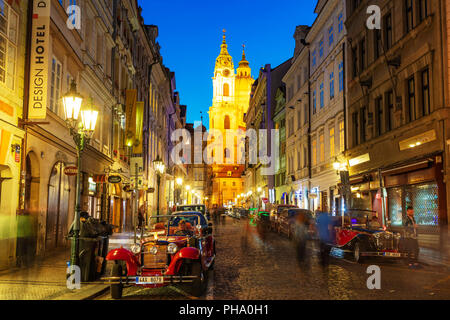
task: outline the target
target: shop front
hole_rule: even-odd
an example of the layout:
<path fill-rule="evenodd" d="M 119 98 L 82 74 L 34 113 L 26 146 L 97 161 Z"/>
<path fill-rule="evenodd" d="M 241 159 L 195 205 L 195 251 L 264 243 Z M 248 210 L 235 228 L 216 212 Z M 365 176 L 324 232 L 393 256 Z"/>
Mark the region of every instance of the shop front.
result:
<path fill-rule="evenodd" d="M 381 175 L 384 189 L 379 180 L 380 172 L 373 172 L 351 178 L 350 182 L 352 194 L 350 208 L 356 209 L 373 210 L 378 217 L 380 222 L 390 223 L 393 229 L 401 231 L 406 217 L 406 210 L 411 205 L 414 209 L 416 222 L 419 227 L 419 242 L 424 246 L 435 247 L 439 245 L 440 226 L 445 226 L 447 222 L 447 214 L 446 191 L 442 174 L 442 155 L 437 155 L 415 162 L 381 170 Z"/>

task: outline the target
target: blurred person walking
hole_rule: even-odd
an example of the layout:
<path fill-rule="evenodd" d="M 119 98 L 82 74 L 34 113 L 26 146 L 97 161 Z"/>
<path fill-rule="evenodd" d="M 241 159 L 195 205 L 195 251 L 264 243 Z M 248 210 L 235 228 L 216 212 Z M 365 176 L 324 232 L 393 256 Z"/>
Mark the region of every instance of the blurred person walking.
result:
<path fill-rule="evenodd" d="M 320 256 L 322 265 L 327 265 L 329 261 L 329 256 L 331 249 L 331 244 L 333 240 L 332 237 L 333 233 L 332 230 L 333 226 L 332 222 L 331 217 L 328 213 L 324 212 L 320 212 L 316 211 L 316 222 L 319 239 L 320 245 Z"/>
<path fill-rule="evenodd" d="M 408 263 L 411 268 L 419 266 L 418 261 L 419 249 L 417 227 L 416 221 L 414 217 L 414 209 L 412 206 L 408 206 L 407 211 L 407 215 L 404 223 L 405 231 L 406 250 L 408 253 Z"/>

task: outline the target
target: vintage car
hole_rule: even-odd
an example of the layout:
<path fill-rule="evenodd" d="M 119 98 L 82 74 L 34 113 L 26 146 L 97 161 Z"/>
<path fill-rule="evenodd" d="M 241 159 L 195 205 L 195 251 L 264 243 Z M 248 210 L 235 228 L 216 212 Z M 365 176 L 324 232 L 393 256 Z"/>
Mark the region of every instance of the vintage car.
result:
<path fill-rule="evenodd" d="M 313 230 L 312 228 L 314 224 L 314 213 L 310 210 L 295 208 L 290 208 L 288 209 L 284 209 L 280 214 L 278 218 L 278 226 L 277 233 L 285 235 L 289 238 L 291 238 L 294 236 L 296 223 L 304 223 L 307 229 L 305 229 L 308 233 L 308 238 L 313 238 Z"/>
<path fill-rule="evenodd" d="M 195 211 L 200 212 L 209 220 L 211 220 L 210 213 L 209 211 L 204 204 L 198 204 L 194 205 L 180 205 L 176 206 L 176 212 L 182 212 Z"/>
<path fill-rule="evenodd" d="M 150 228 L 141 238 L 139 242 L 132 245 L 129 251 L 122 247 L 109 252 L 106 259 L 114 262 L 110 277 L 103 278 L 110 286 L 112 299 L 121 299 L 123 287 L 131 285 L 149 288 L 155 288 L 172 285 L 179 285 L 195 296 L 201 296 L 206 288 L 208 271 L 213 268 L 215 257 L 215 242 L 212 232 L 212 225 L 208 223 L 203 214 L 199 212 L 177 212 L 169 216 L 150 217 Z"/>
<path fill-rule="evenodd" d="M 294 205 L 280 204 L 278 205 L 277 205 L 271 210 L 270 215 L 270 229 L 274 231 L 276 231 L 278 230 L 279 218 L 280 215 L 283 210 L 291 208 L 298 208 L 298 207 Z"/>
<path fill-rule="evenodd" d="M 395 258 L 406 258 L 408 255 L 404 248 L 401 234 L 388 231 L 386 227 L 381 226 L 379 222 L 372 223 L 371 218 L 376 215 L 376 211 L 353 209 L 348 209 L 344 217 L 340 217 L 336 220 L 339 225 L 335 227 L 334 243 L 332 244 L 332 248 L 340 250 L 345 254 L 350 254 L 355 262 L 362 263 L 365 258 L 372 257 Z"/>

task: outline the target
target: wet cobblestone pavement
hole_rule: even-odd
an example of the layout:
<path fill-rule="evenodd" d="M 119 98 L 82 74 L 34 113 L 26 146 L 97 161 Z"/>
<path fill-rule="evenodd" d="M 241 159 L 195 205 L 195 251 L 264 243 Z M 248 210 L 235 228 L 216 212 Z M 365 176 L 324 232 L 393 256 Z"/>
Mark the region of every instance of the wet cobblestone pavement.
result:
<path fill-rule="evenodd" d="M 347 260 L 332 257 L 328 266 L 323 267 L 319 262 L 316 245 L 312 242 L 308 247 L 308 260 L 300 265 L 297 261 L 293 243 L 286 238 L 273 233 L 259 234 L 256 229 L 248 224 L 248 220 L 237 220 L 227 217 L 224 223 L 215 226 L 217 256 L 214 270 L 210 271 L 207 293 L 199 299 L 214 300 L 356 300 L 426 299 L 450 299 L 450 274 L 447 269 L 433 266 L 423 266 L 419 269 L 410 269 L 401 261 L 372 260 L 360 265 Z M 147 299 L 196 299 L 177 288 L 146 289 L 131 287 L 124 289 L 124 299 L 136 300 Z M 378 265 L 381 269 L 381 290 L 371 290 L 367 289 L 367 269 L 369 265 Z M 109 293 L 97 298 L 103 300 L 110 299 Z"/>

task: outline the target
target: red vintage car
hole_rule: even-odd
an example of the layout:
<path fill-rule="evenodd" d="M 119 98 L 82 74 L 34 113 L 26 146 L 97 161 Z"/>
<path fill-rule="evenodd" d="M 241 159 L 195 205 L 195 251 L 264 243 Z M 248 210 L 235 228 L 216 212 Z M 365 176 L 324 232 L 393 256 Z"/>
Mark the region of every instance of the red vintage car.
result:
<path fill-rule="evenodd" d="M 360 263 L 365 259 L 369 257 L 398 258 L 407 258 L 408 254 L 405 249 L 404 240 L 400 233 L 390 232 L 378 222 L 371 219 L 376 215 L 376 211 L 353 209 L 349 209 L 344 217 L 339 217 L 339 221 L 334 219 L 335 225 L 339 225 L 334 228 L 335 233 L 332 237 L 333 242 L 331 245 L 334 250 L 339 251 L 344 254 L 348 253 L 352 255 L 354 261 Z"/>
<path fill-rule="evenodd" d="M 133 244 L 130 250 L 118 248 L 109 252 L 106 259 L 115 262 L 112 269 L 111 276 L 103 279 L 111 285 L 111 297 L 119 300 L 122 296 L 123 287 L 131 285 L 149 288 L 157 288 L 172 285 L 187 286 L 187 291 L 195 296 L 201 296 L 206 288 L 208 270 L 213 268 L 215 257 L 215 242 L 212 232 L 212 225 L 208 223 L 203 214 L 199 212 L 177 212 L 169 216 L 151 217 L 150 230 L 143 235 L 139 243 Z"/>

